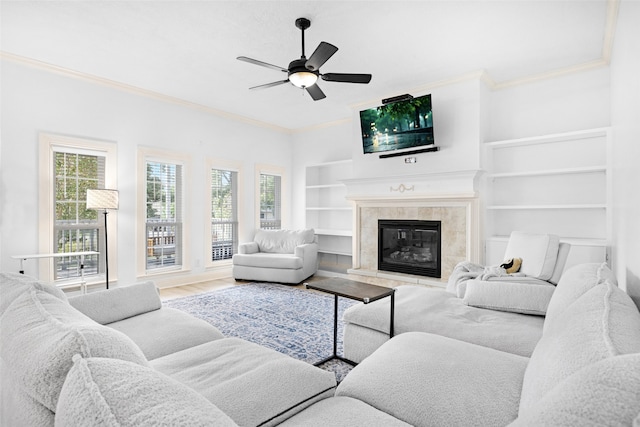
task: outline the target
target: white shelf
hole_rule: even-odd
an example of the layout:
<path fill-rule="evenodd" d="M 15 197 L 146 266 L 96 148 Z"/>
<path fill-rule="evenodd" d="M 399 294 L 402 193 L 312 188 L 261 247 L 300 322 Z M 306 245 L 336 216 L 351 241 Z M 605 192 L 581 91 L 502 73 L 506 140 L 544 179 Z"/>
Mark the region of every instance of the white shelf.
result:
<path fill-rule="evenodd" d="M 352 230 L 336 229 L 326 229 L 318 228 L 320 229 L 315 229 L 315 233 L 319 235 L 336 236 L 352 237 Z"/>
<path fill-rule="evenodd" d="M 517 146 L 532 145 L 570 141 L 587 138 L 600 137 L 607 137 L 610 131 L 609 128 L 597 128 L 591 129 L 570 132 L 551 134 L 547 135 L 514 139 L 489 142 L 485 143 L 485 146 L 495 148 L 499 148 L 511 146 Z"/>
<path fill-rule="evenodd" d="M 305 207 L 306 215 L 306 226 L 314 229 L 318 238 L 319 252 L 327 255 L 329 259 L 324 262 L 337 259 L 331 256 L 341 257 L 352 257 L 352 237 L 353 211 L 351 202 L 346 199 L 346 187 L 342 181 L 351 177 L 352 173 L 352 160 L 344 160 L 310 165 L 306 167 Z M 341 269 L 344 261 L 339 262 Z"/>
<path fill-rule="evenodd" d="M 513 231 L 557 234 L 564 241 L 580 247 L 576 252 L 592 247 L 595 252 L 604 253 L 611 238 L 611 132 L 609 128 L 599 128 L 540 136 L 489 142 L 484 144 L 483 166 L 487 172 L 483 193 L 485 197 L 485 226 L 487 247 L 484 258 L 500 257 L 509 235 Z"/>
<path fill-rule="evenodd" d="M 605 209 L 608 207 L 604 204 L 568 204 L 564 205 L 499 205 L 487 206 L 486 209 L 491 210 L 537 210 L 570 209 Z"/>
<path fill-rule="evenodd" d="M 570 168 L 547 170 L 543 170 L 523 172 L 495 173 L 486 175 L 490 178 L 505 178 L 539 176 L 562 175 L 574 174 L 606 172 L 606 165 L 600 165 L 602 166 L 582 167 Z"/>
<path fill-rule="evenodd" d="M 306 186 L 306 189 L 321 189 L 336 188 L 340 188 L 344 187 L 344 184 L 336 183 L 337 184 L 332 184 L 314 185 L 310 185 Z"/>

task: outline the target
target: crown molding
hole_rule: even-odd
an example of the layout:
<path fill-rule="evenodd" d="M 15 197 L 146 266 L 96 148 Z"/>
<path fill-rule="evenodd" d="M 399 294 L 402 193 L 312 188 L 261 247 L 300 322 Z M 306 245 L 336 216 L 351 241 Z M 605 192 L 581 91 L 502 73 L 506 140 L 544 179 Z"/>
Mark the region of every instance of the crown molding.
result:
<path fill-rule="evenodd" d="M 217 116 L 268 129 L 287 134 L 291 134 L 292 130 L 265 122 L 199 104 L 149 90 L 126 84 L 94 75 L 73 70 L 25 57 L 0 50 L 0 59 L 6 60 L 46 71 L 63 76 L 85 81 L 121 91 L 135 94 L 144 97 L 193 109 Z"/>

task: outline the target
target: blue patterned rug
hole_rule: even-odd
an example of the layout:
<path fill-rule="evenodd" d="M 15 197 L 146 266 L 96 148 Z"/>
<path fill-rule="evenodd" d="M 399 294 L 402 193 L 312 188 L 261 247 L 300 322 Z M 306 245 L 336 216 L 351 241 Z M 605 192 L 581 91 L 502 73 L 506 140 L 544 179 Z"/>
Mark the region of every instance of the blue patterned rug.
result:
<path fill-rule="evenodd" d="M 262 283 L 250 283 L 192 296 L 169 300 L 163 302 L 166 306 L 181 310 L 206 321 L 219 329 L 225 336 L 245 339 L 275 350 L 311 364 L 316 363 L 333 354 L 334 296 L 278 284 Z M 343 325 L 341 320 L 344 310 L 359 302 L 349 299 L 339 297 L 338 354 L 343 355 L 342 345 Z M 321 368 L 335 372 L 339 382 L 351 368 L 348 364 L 336 360 L 323 364 Z"/>

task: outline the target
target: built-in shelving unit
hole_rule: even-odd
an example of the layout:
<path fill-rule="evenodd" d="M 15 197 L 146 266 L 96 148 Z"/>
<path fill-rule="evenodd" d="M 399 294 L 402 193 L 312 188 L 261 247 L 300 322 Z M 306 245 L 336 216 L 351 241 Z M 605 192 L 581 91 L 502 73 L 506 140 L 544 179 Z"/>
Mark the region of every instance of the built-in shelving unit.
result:
<path fill-rule="evenodd" d="M 306 227 L 314 228 L 318 238 L 320 257 L 320 270 L 335 273 L 345 273 L 352 265 L 352 236 L 353 210 L 351 204 L 346 198 L 346 187 L 342 180 L 352 177 L 352 160 L 345 160 L 306 166 Z"/>
<path fill-rule="evenodd" d="M 611 132 L 608 127 L 534 137 L 484 143 L 484 161 L 487 172 L 484 195 L 486 248 L 485 258 L 488 263 L 494 263 L 502 257 L 511 230 L 558 234 L 563 241 L 571 242 L 574 253 L 590 251 L 594 261 L 607 260 L 611 234 L 611 175 L 610 170 Z"/>

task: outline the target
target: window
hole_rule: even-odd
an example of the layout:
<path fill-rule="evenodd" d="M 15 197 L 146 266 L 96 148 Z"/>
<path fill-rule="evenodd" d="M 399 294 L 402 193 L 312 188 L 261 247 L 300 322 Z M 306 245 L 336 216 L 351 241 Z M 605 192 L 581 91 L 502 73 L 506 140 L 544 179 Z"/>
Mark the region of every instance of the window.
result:
<path fill-rule="evenodd" d="M 40 221 L 39 244 L 39 253 L 61 253 L 91 251 L 98 251 L 99 255 L 86 256 L 84 260 L 84 277 L 90 282 L 98 282 L 105 269 L 105 258 L 104 223 L 97 210 L 87 210 L 86 205 L 86 189 L 105 188 L 117 188 L 116 177 L 116 147 L 114 143 L 42 133 L 40 137 L 40 178 L 39 213 Z M 79 257 L 41 259 L 39 266 L 39 275 L 43 280 L 54 281 L 72 280 L 80 276 L 80 261 Z M 109 215 L 109 226 L 112 231 L 109 236 L 110 255 L 117 260 L 117 224 L 115 215 Z M 117 278 L 117 265 L 112 265 L 111 271 Z"/>
<path fill-rule="evenodd" d="M 280 229 L 282 225 L 281 204 L 281 177 L 277 175 L 262 173 L 260 175 L 260 229 Z"/>
<path fill-rule="evenodd" d="M 210 212 L 211 226 L 211 261 L 218 261 L 232 258 L 233 254 L 237 253 L 238 237 L 237 200 L 238 184 L 237 186 L 238 174 L 236 171 L 212 168 L 210 177 L 211 179 L 211 208 Z"/>
<path fill-rule="evenodd" d="M 98 211 L 86 209 L 86 197 L 87 189 L 104 188 L 104 173 L 105 157 L 101 156 L 59 151 L 54 151 L 55 185 L 55 212 L 54 231 L 55 253 L 63 253 L 89 251 L 98 251 L 103 254 L 104 241 L 103 243 L 104 229 L 102 223 L 98 221 Z M 79 277 L 79 257 L 65 257 L 63 258 L 54 258 L 54 280 Z M 85 257 L 84 274 L 88 276 L 104 271 L 104 256 L 96 256 L 92 255 Z"/>
<path fill-rule="evenodd" d="M 146 199 L 145 206 L 146 270 L 181 267 L 182 265 L 182 165 L 173 163 L 166 163 L 158 161 L 146 161 Z"/>

